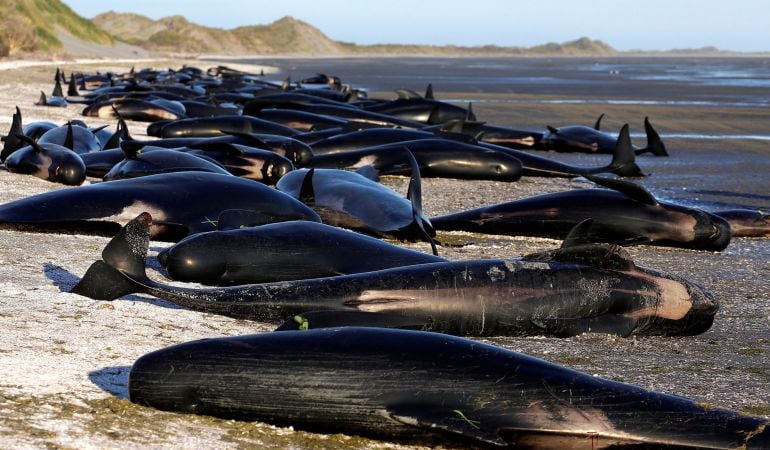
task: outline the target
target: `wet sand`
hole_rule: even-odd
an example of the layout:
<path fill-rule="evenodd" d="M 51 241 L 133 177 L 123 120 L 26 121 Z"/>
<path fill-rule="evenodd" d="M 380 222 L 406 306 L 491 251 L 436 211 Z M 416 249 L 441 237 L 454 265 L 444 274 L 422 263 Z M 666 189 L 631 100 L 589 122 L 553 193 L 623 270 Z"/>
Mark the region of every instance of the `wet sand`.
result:
<path fill-rule="evenodd" d="M 390 443 L 340 435 L 308 433 L 264 425 L 161 412 L 136 406 L 126 400 L 128 370 L 136 358 L 157 348 L 197 338 L 271 331 L 274 325 L 236 320 L 188 311 L 146 296 L 135 295 L 112 302 L 98 302 L 66 292 L 99 256 L 107 238 L 0 231 L 0 324 L 4 337 L 0 349 L 0 439 L 7 448 L 61 447 L 98 448 L 168 447 L 357 448 L 395 447 Z M 494 338 L 487 341 L 600 376 L 690 398 L 717 407 L 733 408 L 749 414 L 770 416 L 770 241 L 764 239 L 736 238 L 724 252 L 713 253 L 643 246 L 628 249 L 639 265 L 682 275 L 710 289 L 722 304 L 712 330 L 699 336 L 678 338 L 618 338 L 590 333 L 569 339 L 543 338 Z M 674 87 L 633 82 L 624 94 L 615 86 L 605 94 L 594 86 L 585 92 L 573 89 L 550 94 L 523 91 L 520 84 L 510 92 L 472 90 L 465 81 L 449 87 L 434 84 L 438 98 L 497 100 L 473 104 L 478 117 L 491 123 L 533 129 L 579 123 L 591 124 L 600 113 L 606 113 L 605 129 L 616 129 L 628 121 L 637 132 L 647 114 L 660 133 L 768 133 L 770 116 L 763 107 L 690 106 L 635 104 L 543 104 L 542 99 L 667 98 L 665 93 L 677 92 Z M 666 139 L 671 158 L 640 157 L 638 164 L 653 175 L 640 181 L 658 197 L 706 208 L 737 206 L 770 209 L 770 151 L 766 142 L 754 140 L 698 140 Z M 423 186 L 424 210 L 431 215 L 542 193 L 590 185 L 584 180 L 525 179 L 511 183 L 426 179 Z M 6 134 L 15 105 L 20 105 L 26 122 L 42 119 L 59 122 L 80 116 L 77 104 L 64 109 L 32 106 L 41 89 L 49 92 L 54 68 L 35 68 L 0 71 L 0 133 Z M 439 253 L 448 258 L 514 257 L 559 245 L 558 241 L 530 238 L 492 237 L 451 232 Z M 322 70 L 349 80 L 372 78 L 372 95 L 393 96 L 387 90 L 398 68 L 375 79 L 360 61 L 316 60 L 264 61 L 283 70 L 273 78 L 302 77 Z M 1 203 L 60 187 L 44 181 L 0 171 Z M 697 99 L 709 96 L 726 100 L 750 96 L 744 88 L 718 86 L 715 91 L 702 87 L 685 89 L 670 99 Z M 606 164 L 607 156 L 548 154 L 557 159 L 583 165 Z M 406 179 L 388 176 L 385 183 L 405 193 Z M 403 76 L 401 86 L 422 91 L 424 82 Z M 141 137 L 146 124 L 130 123 L 131 132 Z M 182 61 L 158 62 L 157 67 L 180 66 Z M 153 242 L 151 255 L 167 244 Z M 114 64 L 114 70 L 127 70 L 131 65 Z M 532 68 L 533 77 L 541 77 L 541 67 Z M 429 252 L 426 244 L 411 244 L 415 248 Z"/>

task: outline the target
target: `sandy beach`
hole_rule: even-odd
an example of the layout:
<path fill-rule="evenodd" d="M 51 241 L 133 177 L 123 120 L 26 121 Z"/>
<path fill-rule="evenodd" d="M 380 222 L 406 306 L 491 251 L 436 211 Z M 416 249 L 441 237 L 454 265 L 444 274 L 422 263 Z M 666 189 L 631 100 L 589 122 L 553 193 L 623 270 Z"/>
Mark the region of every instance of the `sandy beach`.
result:
<path fill-rule="evenodd" d="M 177 448 L 402 448 L 392 443 L 339 434 L 325 435 L 266 425 L 163 412 L 131 404 L 127 399 L 127 379 L 131 364 L 143 354 L 166 346 L 199 338 L 269 332 L 275 324 L 250 322 L 185 310 L 148 296 L 134 295 L 110 302 L 96 301 L 67 292 L 99 256 L 108 239 L 100 237 L 0 231 L 0 325 L 4 338 L 0 344 L 0 440 L 5 448 Z M 628 248 L 638 265 L 681 275 L 711 290 L 722 305 L 714 325 L 707 333 L 692 337 L 637 337 L 625 339 L 590 333 L 573 338 L 492 338 L 488 342 L 596 375 L 690 398 L 711 406 L 735 409 L 747 414 L 770 417 L 770 240 L 739 237 L 723 252 L 715 253 L 646 246 Z M 730 107 L 645 104 L 543 104 L 541 100 L 569 98 L 568 94 L 543 95 L 524 92 L 476 92 L 468 90 L 447 89 L 437 92 L 439 98 L 496 100 L 473 104 L 478 117 L 494 124 L 541 130 L 547 124 L 562 125 L 592 122 L 601 112 L 607 114 L 606 129 L 616 129 L 628 121 L 639 131 L 647 114 L 661 133 L 769 133 L 770 121 L 767 106 Z M 724 140 L 668 139 L 670 159 L 641 157 L 637 163 L 652 176 L 639 181 L 661 198 L 692 204 L 750 206 L 770 209 L 770 141 L 746 139 Z M 423 201 L 426 214 L 434 215 L 542 193 L 592 185 L 585 180 L 526 178 L 514 183 L 429 179 L 423 181 Z M 0 134 L 6 135 L 15 106 L 20 106 L 25 123 L 46 119 L 59 123 L 80 117 L 81 105 L 52 109 L 33 105 L 41 90 L 50 93 L 55 65 L 15 65 L 0 62 Z M 452 259 L 512 257 L 559 246 L 558 240 L 476 235 L 460 232 L 441 235 L 440 255 Z M 63 187 L 30 176 L 16 175 L 0 169 L 0 203 Z M 186 63 L 205 68 L 217 64 L 211 61 L 145 61 L 78 62 L 61 65 L 65 71 L 127 71 L 131 66 L 178 67 Z M 547 154 L 555 159 L 588 166 L 607 161 L 604 156 Z M 285 77 L 290 64 L 265 60 L 265 72 L 276 80 Z M 312 62 L 295 62 L 292 77 L 314 75 Z M 387 176 L 383 183 L 405 193 L 407 179 Z M 146 123 L 129 123 L 133 136 L 145 137 Z M 226 61 L 227 65 L 259 73 L 261 66 Z M 150 260 L 152 277 L 161 277 L 157 262 Z M 151 255 L 169 244 L 152 242 Z M 89 126 L 115 124 L 89 118 Z M 409 244 L 413 248 L 430 252 L 428 244 Z M 423 86 L 406 82 L 405 86 L 419 91 Z M 394 96 L 385 90 L 370 95 Z"/>

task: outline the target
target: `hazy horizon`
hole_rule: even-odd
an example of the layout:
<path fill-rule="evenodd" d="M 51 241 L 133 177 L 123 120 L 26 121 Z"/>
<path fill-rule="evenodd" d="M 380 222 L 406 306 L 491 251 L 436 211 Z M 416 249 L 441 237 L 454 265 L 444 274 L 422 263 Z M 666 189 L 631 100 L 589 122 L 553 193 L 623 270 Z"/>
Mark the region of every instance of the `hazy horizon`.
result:
<path fill-rule="evenodd" d="M 82 16 L 89 18 L 111 10 L 141 14 L 156 19 L 173 15 L 182 15 L 192 22 L 210 27 L 231 28 L 247 25 L 267 24 L 288 15 L 304 21 L 318 28 L 332 39 L 359 44 L 388 44 L 533 46 L 550 42 L 566 42 L 583 36 L 602 41 L 619 50 L 664 50 L 713 46 L 723 50 L 758 52 L 770 50 L 770 31 L 765 25 L 770 17 L 770 9 L 760 0 L 739 0 L 729 3 L 715 0 L 691 1 L 648 0 L 644 2 L 594 0 L 590 3 L 561 0 L 544 1 L 522 0 L 514 2 L 501 0 L 478 0 L 473 3 L 430 0 L 423 0 L 416 9 L 416 3 L 403 0 L 373 3 L 344 0 L 328 0 L 324 2 L 300 0 L 284 3 L 219 0 L 213 4 L 200 0 L 151 2 L 144 0 L 135 0 L 127 10 L 125 2 L 106 0 L 65 0 L 66 4 Z"/>

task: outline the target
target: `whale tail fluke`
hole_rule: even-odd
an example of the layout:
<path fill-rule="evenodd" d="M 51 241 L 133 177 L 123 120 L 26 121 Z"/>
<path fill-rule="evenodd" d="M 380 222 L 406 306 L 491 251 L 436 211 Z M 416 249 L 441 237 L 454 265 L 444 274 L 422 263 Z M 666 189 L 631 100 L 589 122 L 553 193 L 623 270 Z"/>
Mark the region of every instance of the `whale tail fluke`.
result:
<path fill-rule="evenodd" d="M 639 153 L 649 152 L 656 156 L 668 156 L 667 150 L 658 133 L 652 126 L 647 116 L 645 118 L 644 123 L 647 140 L 647 146 L 639 151 Z"/>
<path fill-rule="evenodd" d="M 97 261 L 90 266 L 86 273 L 70 292 L 100 300 L 112 300 L 128 294 L 141 291 L 141 286 L 132 280 L 147 280 L 145 265 L 150 236 L 150 225 L 152 221 L 150 214 L 145 212 L 128 223 L 107 245 L 102 253 L 102 260 Z"/>
<path fill-rule="evenodd" d="M 612 160 L 609 167 L 611 172 L 622 177 L 641 177 L 645 175 L 635 162 L 635 154 L 632 146 L 628 124 L 624 124 L 619 134 Z"/>

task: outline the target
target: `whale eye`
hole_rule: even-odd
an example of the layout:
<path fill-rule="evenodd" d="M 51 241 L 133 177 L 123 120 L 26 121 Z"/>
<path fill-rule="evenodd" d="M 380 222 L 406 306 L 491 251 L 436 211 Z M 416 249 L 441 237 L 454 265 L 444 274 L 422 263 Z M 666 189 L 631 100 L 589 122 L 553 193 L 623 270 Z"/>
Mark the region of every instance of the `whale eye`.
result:
<path fill-rule="evenodd" d="M 499 175 L 503 173 L 503 167 L 500 165 L 495 165 L 495 173 Z"/>

